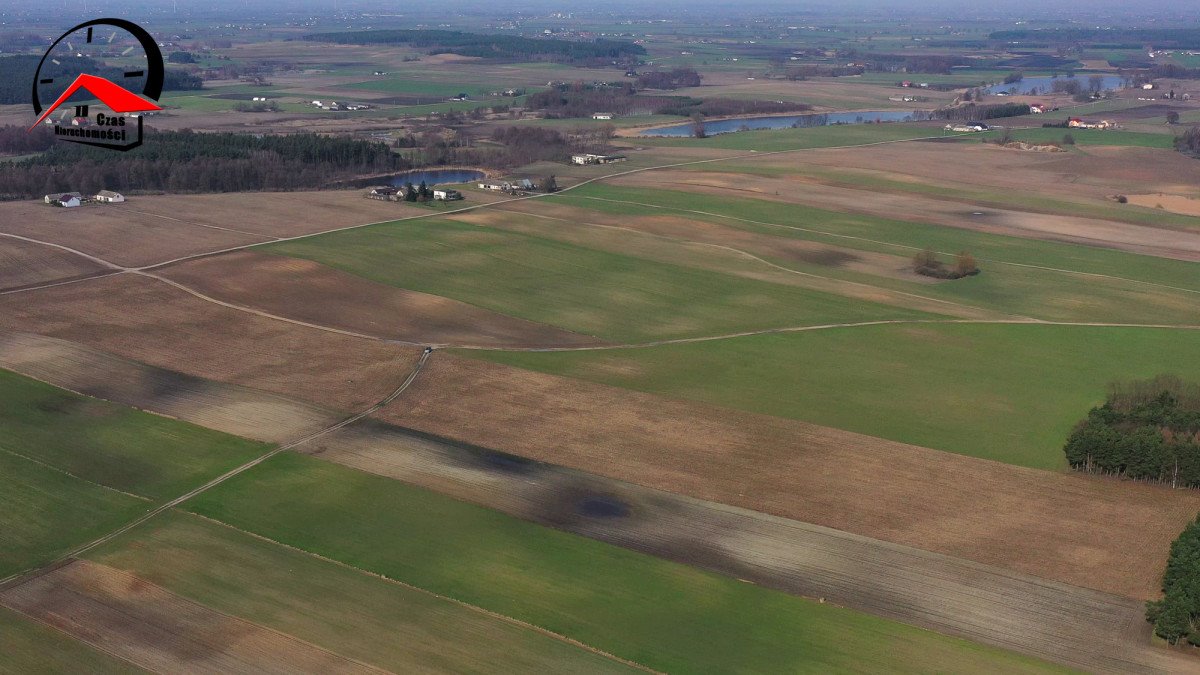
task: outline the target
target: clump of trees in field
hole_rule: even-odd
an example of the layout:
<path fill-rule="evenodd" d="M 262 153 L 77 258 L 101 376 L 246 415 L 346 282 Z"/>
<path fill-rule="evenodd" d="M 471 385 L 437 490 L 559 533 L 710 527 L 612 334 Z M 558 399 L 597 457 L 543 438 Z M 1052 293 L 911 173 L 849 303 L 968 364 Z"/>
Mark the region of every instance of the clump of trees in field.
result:
<path fill-rule="evenodd" d="M 1071 467 L 1080 471 L 1167 483 L 1174 487 L 1200 487 L 1200 385 L 1186 383 L 1177 377 L 1164 375 L 1148 380 L 1114 384 L 1104 404 L 1091 410 L 1086 418 L 1077 425 L 1067 440 L 1063 450 Z"/>
<path fill-rule="evenodd" d="M 1196 157 L 1200 157 L 1200 127 L 1191 127 L 1182 134 L 1176 137 L 1174 141 L 1175 148 L 1180 152 Z"/>
<path fill-rule="evenodd" d="M 1187 526 L 1171 547 L 1167 565 L 1163 578 L 1162 587 L 1164 594 L 1163 599 L 1147 602 L 1146 619 L 1154 624 L 1155 633 L 1172 644 L 1176 644 L 1181 638 L 1193 645 L 1200 645 L 1200 517 Z"/>
<path fill-rule="evenodd" d="M 932 249 L 925 249 L 914 256 L 913 263 L 913 269 L 917 274 L 942 279 L 958 279 L 978 274 L 980 271 L 973 255 L 965 251 L 959 252 L 955 257 L 954 264 L 946 265 Z"/>
<path fill-rule="evenodd" d="M 639 88 L 644 89 L 652 89 L 669 90 L 684 87 L 695 87 L 701 84 L 701 75 L 693 68 L 680 67 L 669 70 L 661 70 L 646 72 L 639 75 L 636 81 Z"/>

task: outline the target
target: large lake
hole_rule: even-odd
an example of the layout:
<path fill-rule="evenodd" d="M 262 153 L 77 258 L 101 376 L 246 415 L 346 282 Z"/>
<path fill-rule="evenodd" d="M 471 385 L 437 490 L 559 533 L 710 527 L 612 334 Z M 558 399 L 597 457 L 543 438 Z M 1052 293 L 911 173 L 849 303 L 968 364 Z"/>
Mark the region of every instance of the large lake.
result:
<path fill-rule="evenodd" d="M 1078 82 L 1085 92 L 1089 87 L 1089 74 L 1079 74 L 1072 78 L 1059 77 L 1055 78 L 1047 76 L 1025 77 L 1020 82 L 1009 84 L 998 84 L 984 89 L 985 93 L 992 94 L 1000 92 L 1011 92 L 1019 94 L 1032 94 L 1035 90 L 1039 93 L 1049 93 L 1052 89 L 1055 79 L 1066 81 L 1073 79 Z M 1103 75 L 1102 89 L 1107 90 L 1121 89 L 1124 85 L 1124 78 L 1113 75 Z"/>
<path fill-rule="evenodd" d="M 704 121 L 705 133 L 709 136 L 747 130 L 774 129 L 823 126 L 842 124 L 858 124 L 882 122 L 899 122 L 931 119 L 931 113 L 918 111 L 854 111 L 831 113 L 812 113 L 800 115 L 784 116 L 749 117 L 710 121 Z M 651 129 L 642 132 L 638 135 L 650 137 L 689 137 L 693 135 L 693 127 L 691 122 L 685 124 Z"/>

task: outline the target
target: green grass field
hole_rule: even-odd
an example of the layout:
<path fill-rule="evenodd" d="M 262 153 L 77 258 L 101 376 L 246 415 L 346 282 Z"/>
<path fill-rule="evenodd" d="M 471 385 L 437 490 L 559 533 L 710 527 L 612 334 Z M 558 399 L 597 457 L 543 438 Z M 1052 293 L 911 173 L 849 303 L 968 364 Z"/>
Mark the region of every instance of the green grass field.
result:
<path fill-rule="evenodd" d="M 376 226 L 264 247 L 269 252 L 309 259 L 382 283 L 437 294 L 507 314 L 617 341 L 639 341 L 776 327 L 862 320 L 870 318 L 918 316 L 917 312 L 844 299 L 840 296 L 642 259 L 539 237 L 442 220 L 424 219 Z"/>
<path fill-rule="evenodd" d="M 628 667 L 570 644 L 408 588 L 259 539 L 190 514 L 171 512 L 87 555 L 91 560 L 128 572 L 203 605 L 298 638 L 345 656 L 395 672 L 546 672 L 581 673 L 632 672 Z"/>
<path fill-rule="evenodd" d="M 1013 140 L 1035 143 L 1049 143 L 1062 144 L 1065 135 L 1070 135 L 1078 146 L 1121 146 L 1173 149 L 1174 135 L 1168 131 L 1161 133 L 1147 133 L 1119 130 L 1045 128 L 1010 129 Z M 977 134 L 976 138 L 999 138 L 1003 131 L 989 131 L 981 134 Z"/>
<path fill-rule="evenodd" d="M 468 355 L 520 367 L 668 396 L 805 421 L 952 452 L 1041 469 L 1065 468 L 1061 447 L 1072 426 L 1105 397 L 1108 382 L 1172 372 L 1188 379 L 1200 379 L 1200 330 L 1020 325 L 952 325 L 877 326 L 770 335 L 642 349 L 549 354 L 473 352 Z"/>
<path fill-rule="evenodd" d="M 70 548 L 112 530 L 150 508 L 153 502 L 165 501 L 265 451 L 266 446 L 61 390 L 5 371 L 0 371 L 0 477 L 0 577 L 50 561 Z"/>
<path fill-rule="evenodd" d="M 905 123 L 886 123 L 879 124 L 837 125 L 799 129 L 758 130 L 715 135 L 704 139 L 637 137 L 636 144 L 645 146 L 668 147 L 678 146 L 703 147 L 750 151 L 776 151 L 858 145 L 947 135 L 940 126 L 921 125 Z"/>
<path fill-rule="evenodd" d="M 1153 323 L 1200 323 L 1200 264 L 1082 246 L 1004 236 L 964 229 L 836 212 L 799 205 L 744 198 L 594 184 L 552 198 L 570 205 L 618 215 L 661 215 L 678 212 L 693 220 L 707 220 L 762 234 L 809 240 L 857 250 L 887 253 L 907 258 L 926 246 L 950 255 L 966 249 L 979 259 L 983 274 L 973 278 L 931 285 L 891 278 L 849 274 L 833 268 L 802 267 L 793 261 L 775 260 L 779 264 L 821 274 L 1042 319 Z"/>
<path fill-rule="evenodd" d="M 532 623 L 653 668 L 674 672 L 927 672 L 938 670 L 964 672 L 1038 671 L 1039 663 L 956 639 L 784 594 L 519 520 L 417 488 L 308 457 L 284 453 L 190 501 L 186 508 L 260 535 L 314 553 Z"/>
<path fill-rule="evenodd" d="M 895 180 L 864 171 L 830 169 L 826 167 L 765 165 L 750 158 L 688 167 L 683 169 L 701 173 L 707 171 L 733 172 L 770 177 L 791 176 L 812 177 L 830 184 L 857 189 L 877 189 L 888 192 L 919 194 L 960 201 L 979 206 L 987 206 L 1033 212 L 1088 217 L 1159 227 L 1200 230 L 1200 218 L 1164 212 L 1156 209 L 1091 200 L 1072 199 L 1070 195 L 1060 198 L 1027 192 L 1016 192 L 931 182 L 927 183 L 908 180 Z"/>
<path fill-rule="evenodd" d="M 97 675 L 140 673 L 144 671 L 72 639 L 54 629 L 27 619 L 12 611 L 0 606 L 0 673 L 8 675 L 55 674 L 72 675 L 82 673 Z"/>

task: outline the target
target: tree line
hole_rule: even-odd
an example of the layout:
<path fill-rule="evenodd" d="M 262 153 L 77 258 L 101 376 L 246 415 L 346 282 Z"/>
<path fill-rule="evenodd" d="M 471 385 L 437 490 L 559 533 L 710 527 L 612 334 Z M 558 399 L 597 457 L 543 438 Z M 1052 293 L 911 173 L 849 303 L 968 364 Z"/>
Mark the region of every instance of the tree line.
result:
<path fill-rule="evenodd" d="M 1200 487 L 1200 388 L 1171 376 L 1160 376 L 1151 380 L 1114 385 L 1103 405 L 1093 408 L 1071 433 L 1064 447 L 1067 460 L 1074 470 L 1166 483 L 1174 487 Z"/>
<path fill-rule="evenodd" d="M 145 144 L 129 152 L 117 153 L 74 143 L 52 143 L 44 153 L 23 161 L 0 164 L 0 196 L 8 199 L 34 197 L 53 192 L 70 191 L 92 192 L 104 189 L 131 191 L 221 192 L 271 190 L 288 190 L 321 187 L 343 177 L 408 170 L 414 166 L 382 143 L 310 134 L 275 136 L 223 133 L 196 133 L 188 131 L 148 131 Z M 0 129 L 0 140 L 11 136 L 13 127 Z"/>
<path fill-rule="evenodd" d="M 30 86 L 42 57 L 37 55 L 15 55 L 0 58 L 0 104 L 30 104 Z M 41 78 L 73 78 L 82 71 L 120 82 L 123 78 L 124 69 L 110 66 L 89 57 L 79 57 L 69 61 L 56 64 L 48 59 L 42 66 Z M 167 91 L 201 89 L 202 81 L 198 76 L 177 69 L 165 69 L 163 89 Z"/>
<path fill-rule="evenodd" d="M 387 29 L 376 30 L 318 33 L 303 36 L 303 40 L 363 45 L 380 44 L 408 44 L 414 47 L 428 50 L 429 54 L 448 53 L 483 58 L 525 60 L 530 61 L 543 60 L 582 63 L 604 60 L 631 62 L 646 54 L 644 47 L 628 41 L 600 39 L 589 41 L 576 41 L 548 38 L 532 38 L 515 35 L 487 35 L 448 30 Z"/>
<path fill-rule="evenodd" d="M 1178 538 L 1172 544 L 1162 582 L 1163 599 L 1146 602 L 1146 619 L 1154 625 L 1154 633 L 1175 645 L 1181 638 L 1193 645 L 1200 646 L 1200 517 L 1187 526 Z"/>
<path fill-rule="evenodd" d="M 0 128 L 0 149 L 9 148 L 9 153 L 44 150 L 39 156 L 18 162 L 0 163 L 0 199 L 31 198 L 54 192 L 75 191 L 90 193 L 103 189 L 131 192 L 196 192 L 285 191 L 349 185 L 357 178 L 401 172 L 420 167 L 450 165 L 508 168 L 543 161 L 565 162 L 573 152 L 605 152 L 615 130 L 610 124 L 570 131 L 526 126 L 498 127 L 490 134 L 491 143 L 474 146 L 469 137 L 433 131 L 399 140 L 395 150 L 384 143 L 306 133 L 281 136 L 181 131 L 149 131 L 144 145 L 122 154 L 78 144 L 56 142 L 45 130 L 34 130 L 26 148 L 23 128 L 10 126 Z"/>
<path fill-rule="evenodd" d="M 697 113 L 704 116 L 720 116 L 798 112 L 811 110 L 812 106 L 803 103 L 719 98 L 697 98 L 682 96 L 653 96 L 639 95 L 632 84 L 604 85 L 576 83 L 559 85 L 548 90 L 528 95 L 524 104 L 529 108 L 541 111 L 548 118 L 586 118 L 599 111 L 623 115 L 643 113 L 689 117 Z"/>

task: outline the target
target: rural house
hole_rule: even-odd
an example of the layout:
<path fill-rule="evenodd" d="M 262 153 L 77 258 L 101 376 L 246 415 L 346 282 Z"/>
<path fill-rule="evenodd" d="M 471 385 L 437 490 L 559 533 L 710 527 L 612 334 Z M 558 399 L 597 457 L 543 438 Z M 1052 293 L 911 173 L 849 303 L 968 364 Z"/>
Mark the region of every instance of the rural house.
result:
<path fill-rule="evenodd" d="M 579 165 L 604 164 L 612 163 L 626 160 L 627 158 L 622 155 L 602 155 L 601 154 L 578 154 L 571 157 L 572 163 Z"/>
<path fill-rule="evenodd" d="M 597 120 L 612 120 L 614 117 L 613 113 L 601 112 L 597 112 L 592 114 L 592 119 Z"/>
<path fill-rule="evenodd" d="M 81 205 L 83 199 L 81 194 L 77 192 L 70 192 L 66 193 L 53 193 L 45 196 L 45 203 L 65 207 L 77 207 Z"/>
<path fill-rule="evenodd" d="M 118 192 L 106 190 L 100 190 L 94 197 L 94 201 L 105 203 L 122 203 L 126 201 L 124 196 Z"/>
<path fill-rule="evenodd" d="M 463 199 L 463 195 L 457 190 L 447 188 L 443 189 L 435 188 L 433 191 L 433 199 L 440 201 L 451 201 Z"/>

